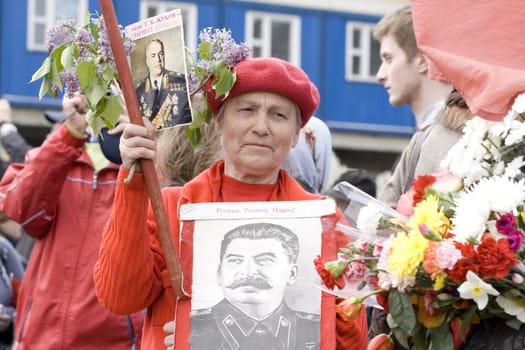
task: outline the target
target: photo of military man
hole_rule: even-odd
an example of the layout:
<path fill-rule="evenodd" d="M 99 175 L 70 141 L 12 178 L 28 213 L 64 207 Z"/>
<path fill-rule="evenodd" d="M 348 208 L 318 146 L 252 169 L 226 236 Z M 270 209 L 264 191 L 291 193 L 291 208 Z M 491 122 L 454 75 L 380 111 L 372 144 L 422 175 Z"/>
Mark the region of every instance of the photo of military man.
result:
<path fill-rule="evenodd" d="M 167 69 L 165 66 L 166 60 L 166 54 L 164 42 L 157 38 L 150 40 L 145 49 L 145 63 L 147 68 L 148 74 L 136 87 L 136 92 L 143 117 L 150 119 L 157 129 L 190 123 L 192 119 L 189 101 L 185 74 Z"/>
<path fill-rule="evenodd" d="M 231 349 L 247 349 L 251 350 L 264 349 L 318 349 L 320 329 L 319 315 L 293 310 L 284 300 L 285 290 L 296 282 L 299 271 L 297 260 L 299 249 L 299 237 L 288 228 L 274 223 L 262 222 L 245 224 L 232 229 L 225 234 L 221 243 L 217 276 L 217 284 L 221 287 L 224 298 L 212 307 L 192 311 L 190 343 L 192 350 Z"/>

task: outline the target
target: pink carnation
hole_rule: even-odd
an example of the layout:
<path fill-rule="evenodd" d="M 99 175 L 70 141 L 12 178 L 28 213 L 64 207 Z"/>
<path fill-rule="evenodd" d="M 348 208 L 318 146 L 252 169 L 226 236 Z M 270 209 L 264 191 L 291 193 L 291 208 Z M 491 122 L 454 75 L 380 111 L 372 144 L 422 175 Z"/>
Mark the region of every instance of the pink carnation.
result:
<path fill-rule="evenodd" d="M 400 197 L 397 204 L 396 210 L 407 217 L 411 217 L 414 212 L 414 202 L 413 198 L 415 193 L 415 191 L 412 187 L 411 189 L 402 195 Z"/>
<path fill-rule="evenodd" d="M 456 263 L 462 256 L 461 251 L 452 244 L 447 242 L 442 242 L 436 251 L 436 257 L 438 262 L 438 266 L 444 269 L 452 269 Z"/>

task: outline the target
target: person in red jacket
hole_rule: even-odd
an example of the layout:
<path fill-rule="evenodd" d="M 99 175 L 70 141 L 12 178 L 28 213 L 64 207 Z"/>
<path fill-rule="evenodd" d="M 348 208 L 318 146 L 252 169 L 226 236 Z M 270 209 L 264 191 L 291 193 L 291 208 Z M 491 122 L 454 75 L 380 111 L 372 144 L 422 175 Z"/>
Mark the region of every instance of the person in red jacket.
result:
<path fill-rule="evenodd" d="M 0 209 L 10 218 L 22 224 L 24 230 L 36 240 L 18 296 L 14 343 L 12 348 L 20 350 L 30 349 L 49 350 L 107 349 L 118 350 L 138 349 L 144 316 L 139 310 L 131 316 L 113 314 L 101 306 L 96 297 L 92 275 L 97 256 L 103 228 L 108 218 L 113 201 L 116 180 L 119 166 L 110 162 L 103 156 L 98 143 L 88 141 L 85 98 L 79 95 L 62 100 L 64 115 L 69 116 L 56 131 L 49 135 L 41 146 L 28 152 L 25 164 L 11 163 L 0 184 Z M 125 124 L 114 129 L 117 133 Z"/>
<path fill-rule="evenodd" d="M 300 129 L 304 126 L 318 106 L 319 96 L 317 88 L 300 68 L 278 58 L 254 58 L 242 61 L 235 66 L 236 82 L 225 100 L 215 98 L 212 92 L 207 94 L 208 102 L 213 113 L 215 126 L 223 148 L 223 159 L 214 163 L 211 167 L 183 186 L 163 188 L 162 193 L 174 242 L 179 242 L 179 212 L 181 205 L 188 203 L 319 200 L 325 197 L 306 192 L 299 183 L 280 168 L 297 142 Z M 189 349 L 191 300 L 181 298 L 176 306 L 152 211 L 148 206 L 148 197 L 142 173 L 138 172 L 126 183 L 132 164 L 139 159 L 154 159 L 156 149 L 153 126 L 145 120 L 146 126 L 126 124 L 121 138 L 120 147 L 123 164 L 120 169 L 112 214 L 105 228 L 98 259 L 94 272 L 95 285 L 100 302 L 112 312 L 127 313 L 147 308 L 142 344 L 145 349 L 165 349 L 163 325 L 175 318 L 177 325 L 174 348 L 178 350 Z M 335 300 L 333 296 L 323 295 L 323 305 L 331 305 L 330 312 L 320 314 L 323 329 L 334 333 L 321 335 L 321 349 L 366 349 L 367 341 L 366 315 L 363 311 L 354 322 L 345 322 L 335 316 Z M 282 344 L 282 349 L 295 349 L 296 344 Z M 230 349 L 224 344 L 216 344 L 217 348 Z M 343 219 L 339 211 L 336 217 Z"/>

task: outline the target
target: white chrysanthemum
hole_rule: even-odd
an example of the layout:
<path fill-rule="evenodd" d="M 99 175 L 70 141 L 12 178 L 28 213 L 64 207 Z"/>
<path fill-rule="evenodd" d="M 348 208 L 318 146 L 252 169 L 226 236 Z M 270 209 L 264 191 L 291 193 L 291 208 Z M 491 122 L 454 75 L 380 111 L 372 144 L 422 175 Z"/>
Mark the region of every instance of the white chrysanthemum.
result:
<path fill-rule="evenodd" d="M 490 134 L 490 129 L 495 123 L 475 116 L 474 118 L 466 122 L 463 136 L 449 151 L 446 156 L 440 164 L 441 168 L 447 170 L 456 176 L 464 179 L 466 185 L 473 183 L 486 176 L 490 175 L 486 169 L 486 159 L 497 159 L 499 156 L 499 152 L 496 146 L 500 144 L 500 136 Z M 485 140 L 488 136 L 491 140 Z"/>
<path fill-rule="evenodd" d="M 521 113 L 525 112 L 525 93 L 521 93 L 521 94 L 517 96 L 512 106 L 512 110 L 513 110 L 518 113 Z"/>
<path fill-rule="evenodd" d="M 511 162 L 507 163 L 503 176 L 510 178 L 515 178 L 519 175 L 521 175 L 521 171 L 520 168 L 524 166 L 525 166 L 525 160 L 523 156 L 522 156 L 514 158 Z"/>
<path fill-rule="evenodd" d="M 471 237 L 479 240 L 481 236 L 487 229 L 487 222 L 491 212 L 505 213 L 511 212 L 525 201 L 525 184 L 523 180 L 515 181 L 503 176 L 494 177 L 483 179 L 469 189 L 461 192 L 456 200 L 454 209 L 455 213 L 452 219 L 453 227 L 452 231 L 456 236 L 457 240 L 463 242 Z"/>
<path fill-rule="evenodd" d="M 504 174 L 506 167 L 504 161 L 500 160 L 494 166 L 492 170 L 492 174 L 495 176 L 501 175 Z"/>
<path fill-rule="evenodd" d="M 392 285 L 391 276 L 389 273 L 381 271 L 379 271 L 377 277 L 378 275 L 378 285 L 381 289 L 388 290 L 392 288 Z"/>
<path fill-rule="evenodd" d="M 496 122 L 483 120 L 477 116 L 467 123 L 464 132 L 464 136 L 451 149 L 441 164 L 442 167 L 457 176 L 463 179 L 466 186 L 473 184 L 486 177 L 502 175 L 514 178 L 522 172 L 518 169 L 525 164 L 522 158 L 512 160 L 508 165 L 501 152 L 501 146 L 508 146 L 525 143 L 525 123 L 515 119 L 515 112 L 508 114 L 503 121 Z"/>
<path fill-rule="evenodd" d="M 416 277 L 411 275 L 399 276 L 398 276 L 394 274 L 390 274 L 392 288 L 395 288 L 402 292 L 414 286 L 416 281 Z"/>
<path fill-rule="evenodd" d="M 451 230 L 455 235 L 456 240 L 462 242 L 466 242 L 468 238 L 472 237 L 479 240 L 485 231 L 485 224 L 489 216 L 490 212 L 486 202 L 482 202 L 477 192 L 468 190 L 459 193 L 461 194 L 455 199 L 454 215 L 451 219 L 453 226 Z"/>
<path fill-rule="evenodd" d="M 523 143 L 523 141 L 525 137 L 525 123 L 519 122 L 519 127 L 514 128 L 510 130 L 504 141 L 505 146 L 508 146 L 516 144 Z"/>
<path fill-rule="evenodd" d="M 382 216 L 381 210 L 376 206 L 370 204 L 361 209 L 358 216 L 356 225 L 359 230 L 366 234 L 374 236 L 376 235 L 379 222 Z"/>
<path fill-rule="evenodd" d="M 512 212 L 518 205 L 522 205 L 525 201 L 525 184 L 523 179 L 519 181 L 515 181 L 509 178 L 501 176 L 494 177 L 482 180 L 476 187 L 476 191 L 479 193 L 481 198 L 487 201 L 491 211 L 502 213 Z"/>
<path fill-rule="evenodd" d="M 479 241 L 485 230 L 485 223 L 489 215 L 479 209 L 462 207 L 457 209 L 455 215 L 452 219 L 453 227 L 451 230 L 455 235 L 455 240 L 462 242 L 466 242 L 468 238 L 473 238 Z M 475 201 L 470 201 L 472 205 L 476 205 Z"/>

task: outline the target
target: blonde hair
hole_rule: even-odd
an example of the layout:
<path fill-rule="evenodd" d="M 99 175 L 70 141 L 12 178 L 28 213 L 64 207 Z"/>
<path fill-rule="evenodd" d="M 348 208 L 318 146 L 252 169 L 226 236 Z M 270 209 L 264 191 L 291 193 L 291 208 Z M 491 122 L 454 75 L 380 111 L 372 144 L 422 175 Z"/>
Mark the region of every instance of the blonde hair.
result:
<path fill-rule="evenodd" d="M 373 30 L 373 35 L 376 40 L 381 41 L 386 35 L 392 35 L 397 43 L 406 54 L 408 59 L 412 59 L 419 52 L 413 27 L 412 13 L 410 6 L 407 5 L 383 17 L 376 25 Z"/>
<path fill-rule="evenodd" d="M 166 186 L 182 185 L 189 181 L 206 169 L 216 161 L 222 158 L 222 154 L 219 139 L 215 132 L 214 122 L 210 122 L 201 126 L 202 144 L 199 149 L 194 149 L 184 132 L 184 127 L 177 127 L 162 129 L 159 133 L 157 140 L 157 148 L 156 167 L 159 174 L 161 185 Z"/>

